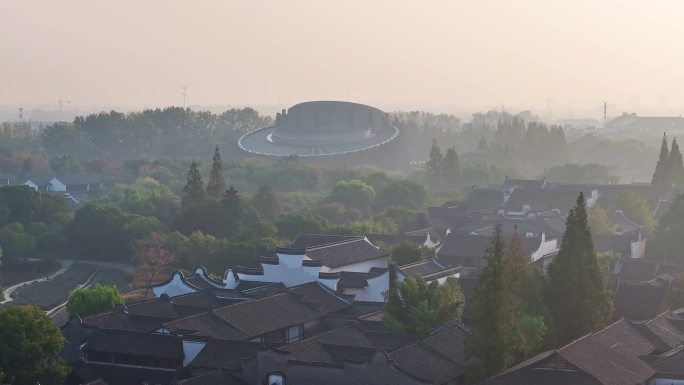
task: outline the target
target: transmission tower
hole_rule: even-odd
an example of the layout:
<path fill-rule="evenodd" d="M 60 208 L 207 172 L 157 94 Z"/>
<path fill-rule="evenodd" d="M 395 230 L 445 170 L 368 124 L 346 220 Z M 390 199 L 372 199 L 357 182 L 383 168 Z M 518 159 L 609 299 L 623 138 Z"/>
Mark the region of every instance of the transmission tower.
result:
<path fill-rule="evenodd" d="M 186 106 L 187 88 L 188 87 L 184 86 L 180 88 L 182 88 L 182 92 L 181 94 L 183 98 L 183 107 L 185 110 Z"/>

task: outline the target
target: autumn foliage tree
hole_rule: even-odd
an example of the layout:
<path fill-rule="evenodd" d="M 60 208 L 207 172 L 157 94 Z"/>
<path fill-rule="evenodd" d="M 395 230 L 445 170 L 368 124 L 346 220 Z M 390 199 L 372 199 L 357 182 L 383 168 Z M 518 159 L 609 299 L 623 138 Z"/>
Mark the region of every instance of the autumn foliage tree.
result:
<path fill-rule="evenodd" d="M 163 270 L 173 262 L 174 256 L 166 247 L 164 238 L 159 233 L 154 233 L 144 239 L 133 242 L 134 257 L 137 264 L 134 274 L 135 279 L 145 287 L 151 290 L 152 283 L 156 281 Z"/>

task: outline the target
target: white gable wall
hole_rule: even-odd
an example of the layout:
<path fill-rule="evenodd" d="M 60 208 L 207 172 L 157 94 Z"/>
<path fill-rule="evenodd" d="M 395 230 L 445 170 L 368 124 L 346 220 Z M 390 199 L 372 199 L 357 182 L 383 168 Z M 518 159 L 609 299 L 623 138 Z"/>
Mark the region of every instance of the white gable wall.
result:
<path fill-rule="evenodd" d="M 197 289 L 184 282 L 183 278 L 180 272 L 174 272 L 171 279 L 168 283 L 153 288 L 153 291 L 156 297 L 161 297 L 161 295 L 166 294 L 171 297 L 192 293 L 198 291 Z"/>
<path fill-rule="evenodd" d="M 546 240 L 545 233 L 542 232 L 540 245 L 538 249 L 532 253 L 531 258 L 531 262 L 535 262 L 540 259 L 548 255 L 556 253 L 558 250 L 558 240 L 556 239 Z"/>
<path fill-rule="evenodd" d="M 194 360 L 198 354 L 202 351 L 206 344 L 206 342 L 187 340 L 182 340 L 183 348 L 183 355 L 184 353 L 183 362 L 183 366 L 186 366 Z"/>
<path fill-rule="evenodd" d="M 67 186 L 56 178 L 52 178 L 49 183 L 51 192 L 52 191 L 59 192 L 66 192 L 67 188 Z"/>
<path fill-rule="evenodd" d="M 388 271 L 377 277 L 371 279 L 367 279 L 369 286 L 365 288 L 350 288 L 344 289 L 343 294 L 355 295 L 355 301 L 384 302 L 384 298 L 383 293 L 389 289 L 389 279 L 390 275 Z"/>

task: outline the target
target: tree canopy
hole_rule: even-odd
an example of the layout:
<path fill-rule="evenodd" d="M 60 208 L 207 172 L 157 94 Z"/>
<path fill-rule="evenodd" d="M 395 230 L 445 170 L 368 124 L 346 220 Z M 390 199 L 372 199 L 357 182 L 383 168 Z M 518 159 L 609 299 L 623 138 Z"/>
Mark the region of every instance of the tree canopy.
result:
<path fill-rule="evenodd" d="M 79 288 L 73 291 L 70 295 L 67 304 L 67 310 L 71 316 L 77 315 L 81 317 L 85 317 L 91 315 L 98 314 L 113 310 L 119 304 L 123 303 L 116 286 L 107 286 L 99 284 L 92 288 Z"/>
<path fill-rule="evenodd" d="M 67 368 L 58 355 L 59 351 L 64 343 L 64 339 L 58 328 L 52 325 L 51 319 L 39 307 L 29 306 L 10 306 L 0 310 L 0 366 L 5 377 L 4 381 L 18 385 L 33 385 L 37 384 L 56 385 L 62 384 L 63 379 L 67 372 Z"/>
<path fill-rule="evenodd" d="M 570 210 L 566 223 L 566 228 L 558 254 L 548 268 L 549 284 L 546 291 L 547 295 L 546 301 L 553 318 L 555 329 L 555 336 L 559 344 L 566 343 L 589 332 L 596 331 L 605 325 L 611 318 L 613 309 L 605 276 L 598 261 L 594 248 L 592 236 L 589 227 L 584 196 L 580 193 L 575 207 Z"/>
<path fill-rule="evenodd" d="M 407 278 L 394 289 L 388 291 L 385 295 L 386 304 L 383 309 L 383 321 L 386 327 L 393 331 L 425 335 L 433 328 L 449 320 L 460 320 L 463 314 L 464 302 L 464 296 L 456 279 L 451 277 L 441 286 L 437 281 L 427 282 L 419 278 Z"/>

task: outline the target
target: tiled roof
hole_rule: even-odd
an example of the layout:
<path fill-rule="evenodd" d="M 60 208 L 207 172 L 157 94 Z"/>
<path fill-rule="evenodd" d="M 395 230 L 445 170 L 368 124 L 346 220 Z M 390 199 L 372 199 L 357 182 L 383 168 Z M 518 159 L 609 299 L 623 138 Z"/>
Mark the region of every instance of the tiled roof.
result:
<path fill-rule="evenodd" d="M 570 209 L 574 207 L 580 191 L 568 190 L 544 189 L 514 189 L 504 206 L 505 211 L 521 211 L 524 206 L 529 206 L 530 211 L 548 211 L 556 209 L 560 210 L 561 214 L 567 213 Z"/>
<path fill-rule="evenodd" d="M 448 382 L 454 380 L 464 374 L 464 369 L 460 366 L 453 362 L 419 342 L 415 344 L 409 345 L 390 353 L 390 357 L 394 363 L 401 371 L 421 380 L 439 384 Z"/>
<path fill-rule="evenodd" d="M 246 385 L 251 383 L 235 374 L 219 369 L 200 374 L 187 379 L 176 382 L 174 385 Z"/>
<path fill-rule="evenodd" d="M 332 235 L 318 234 L 298 234 L 290 246 L 290 248 L 297 249 L 303 249 L 335 243 L 340 242 L 362 239 L 361 237 L 355 236 Z"/>
<path fill-rule="evenodd" d="M 501 187 L 505 189 L 512 188 L 540 189 L 544 187 L 546 183 L 546 179 L 517 179 L 506 177 L 504 182 Z"/>
<path fill-rule="evenodd" d="M 432 258 L 425 260 L 400 266 L 396 268 L 408 277 L 414 278 L 419 277 L 427 280 L 436 279 L 446 276 L 449 276 L 457 273 L 461 269 L 458 267 L 448 268 L 440 263 L 436 258 Z"/>
<path fill-rule="evenodd" d="M 214 310 L 214 314 L 249 337 L 256 337 L 273 331 L 300 324 L 310 320 L 321 317 L 326 313 L 320 312 L 321 305 L 316 303 L 308 303 L 301 300 L 298 295 L 292 292 L 286 292 L 259 299 L 253 300 Z"/>
<path fill-rule="evenodd" d="M 684 346 L 680 346 L 662 355 L 658 358 L 651 362 L 651 366 L 655 368 L 658 372 L 665 373 L 671 373 L 684 374 Z"/>
<path fill-rule="evenodd" d="M 666 284 L 657 282 L 649 283 L 634 284 L 620 281 L 613 297 L 614 308 L 616 316 L 623 316 L 628 319 L 633 320 L 646 320 L 654 317 L 662 311 L 665 305 L 668 288 Z"/>
<path fill-rule="evenodd" d="M 324 285 L 317 282 L 312 282 L 288 288 L 288 291 L 299 296 L 300 301 L 313 305 L 323 313 L 330 313 L 339 311 L 343 309 L 350 308 L 353 302 L 353 296 L 348 296 L 335 292 Z"/>
<path fill-rule="evenodd" d="M 58 180 L 67 186 L 74 185 L 99 184 L 101 183 L 101 179 L 99 177 L 91 175 L 63 175 L 65 176 L 60 176 L 54 177 Z"/>
<path fill-rule="evenodd" d="M 411 344 L 415 343 L 420 339 L 416 336 L 411 334 L 402 334 L 383 331 L 364 331 L 364 334 L 370 342 L 372 346 L 385 351 L 390 352 Z"/>
<path fill-rule="evenodd" d="M 474 188 L 471 192 L 467 199 L 467 204 L 487 205 L 493 207 L 497 207 L 504 202 L 504 195 L 502 191 L 498 189 Z"/>
<path fill-rule="evenodd" d="M 154 316 L 130 314 L 122 308 L 118 308 L 111 312 L 104 313 L 83 318 L 83 324 L 90 327 L 95 327 L 104 329 L 121 330 L 144 332 L 150 332 L 159 328 L 165 322 L 172 320 L 174 318 L 158 317 Z"/>
<path fill-rule="evenodd" d="M 659 261 L 648 259 L 634 259 L 626 257 L 622 259 L 617 266 L 617 275 L 621 280 L 633 283 L 639 283 L 653 279 L 657 275 L 660 265 Z"/>
<path fill-rule="evenodd" d="M 571 384 L 604 385 L 644 384 L 655 374 L 654 369 L 634 354 L 645 351 L 649 348 L 649 344 L 638 337 L 623 321 L 612 324 L 602 331 L 582 337 L 556 350 L 552 350 L 542 353 L 511 368 L 501 374 L 481 383 L 485 385 L 531 385 L 552 384 L 573 385 Z M 559 360 L 563 360 L 569 366 L 562 366 L 558 369 Z M 554 361 L 549 365 L 544 365 L 548 361 Z"/>
<path fill-rule="evenodd" d="M 598 338 L 604 346 L 623 349 L 628 352 L 636 356 L 648 355 L 658 349 L 655 345 L 626 320 L 622 319 L 594 334 L 593 338 Z"/>
<path fill-rule="evenodd" d="M 102 352 L 151 357 L 182 359 L 183 355 L 182 341 L 178 337 L 167 335 L 159 335 L 118 330 L 98 329 L 91 336 L 81 350 L 87 352 Z"/>
<path fill-rule="evenodd" d="M 457 363 L 461 366 L 465 366 L 465 355 L 464 350 L 467 333 L 460 325 L 454 324 L 423 339 L 424 344 L 448 359 L 453 362 Z"/>
<path fill-rule="evenodd" d="M 243 340 L 248 338 L 248 335 L 232 326 L 217 316 L 212 312 L 208 312 L 165 323 L 163 326 L 168 329 L 195 336 L 206 337 L 235 340 Z"/>
<path fill-rule="evenodd" d="M 377 234 L 369 233 L 365 234 L 365 238 L 369 240 L 372 244 L 379 247 L 381 243 L 387 246 L 395 246 L 400 243 L 406 239 L 410 240 L 420 245 L 422 245 L 423 241 L 425 240 L 425 236 L 422 236 L 422 241 L 415 242 L 415 237 L 407 237 L 403 234 Z"/>
<path fill-rule="evenodd" d="M 82 384 L 89 381 L 100 380 L 95 384 L 118 385 L 132 385 L 155 384 L 172 384 L 179 375 L 176 371 L 163 370 L 118 366 L 107 364 L 88 363 L 74 367 L 72 372 L 64 383 L 67 384 Z"/>
<path fill-rule="evenodd" d="M 389 255 L 381 251 L 375 246 L 364 239 L 352 239 L 354 240 L 344 241 L 332 244 L 307 248 L 306 251 L 306 256 L 315 261 L 321 261 L 323 265 L 329 268 L 335 268 L 384 257 Z"/>
<path fill-rule="evenodd" d="M 290 354 L 270 350 L 258 352 L 259 370 L 258 374 L 259 378 L 265 378 L 266 373 L 276 370 L 283 372 L 287 379 L 288 384 L 315 385 L 321 384 L 330 385 L 348 385 L 352 384 L 375 385 L 415 385 L 423 383 L 399 371 L 389 360 L 386 354 L 376 350 L 368 360 L 364 362 L 337 364 L 322 364 L 290 359 Z"/>
<path fill-rule="evenodd" d="M 467 257 L 480 258 L 484 257 L 486 250 L 491 244 L 491 238 L 488 236 L 482 236 L 464 235 L 450 234 L 444 241 L 437 253 L 439 261 L 453 267 L 458 266 L 460 263 L 454 261 L 452 257 Z"/>
<path fill-rule="evenodd" d="M 376 278 L 386 273 L 390 269 L 384 268 L 378 268 L 372 267 L 369 272 L 350 272 L 342 271 L 338 273 L 327 273 L 332 276 L 334 274 L 339 278 L 337 285 L 338 290 L 346 288 L 364 288 L 369 286 L 368 280 L 371 279 Z"/>
<path fill-rule="evenodd" d="M 559 355 L 577 367 L 598 379 L 603 385 L 641 384 L 645 382 L 655 374 L 654 370 L 636 356 L 617 348 L 611 348 L 604 345 L 600 339 L 590 335 L 573 342 L 563 347 L 557 351 Z"/>
<path fill-rule="evenodd" d="M 334 330 L 293 344 L 286 345 L 282 349 L 290 353 L 290 359 L 300 361 L 323 363 L 338 363 L 349 361 L 349 357 L 347 353 L 361 353 L 360 351 L 354 351 L 349 349 L 345 351 L 336 347 L 349 347 L 372 348 L 371 343 L 364 334 L 354 327 L 350 326 Z M 368 353 L 364 349 L 363 353 Z"/>
<path fill-rule="evenodd" d="M 671 348 L 674 348 L 684 344 L 684 332 L 674 324 L 670 318 L 670 312 L 665 312 L 660 314 L 656 317 L 644 323 L 644 326 L 656 335 L 662 341 Z"/>
<path fill-rule="evenodd" d="M 191 367 L 205 369 L 233 369 L 231 370 L 241 369 L 241 361 L 254 359 L 256 358 L 258 349 L 262 348 L 263 344 L 255 342 L 241 341 L 234 341 L 219 339 L 210 339 L 201 351 L 190 364 Z"/>

